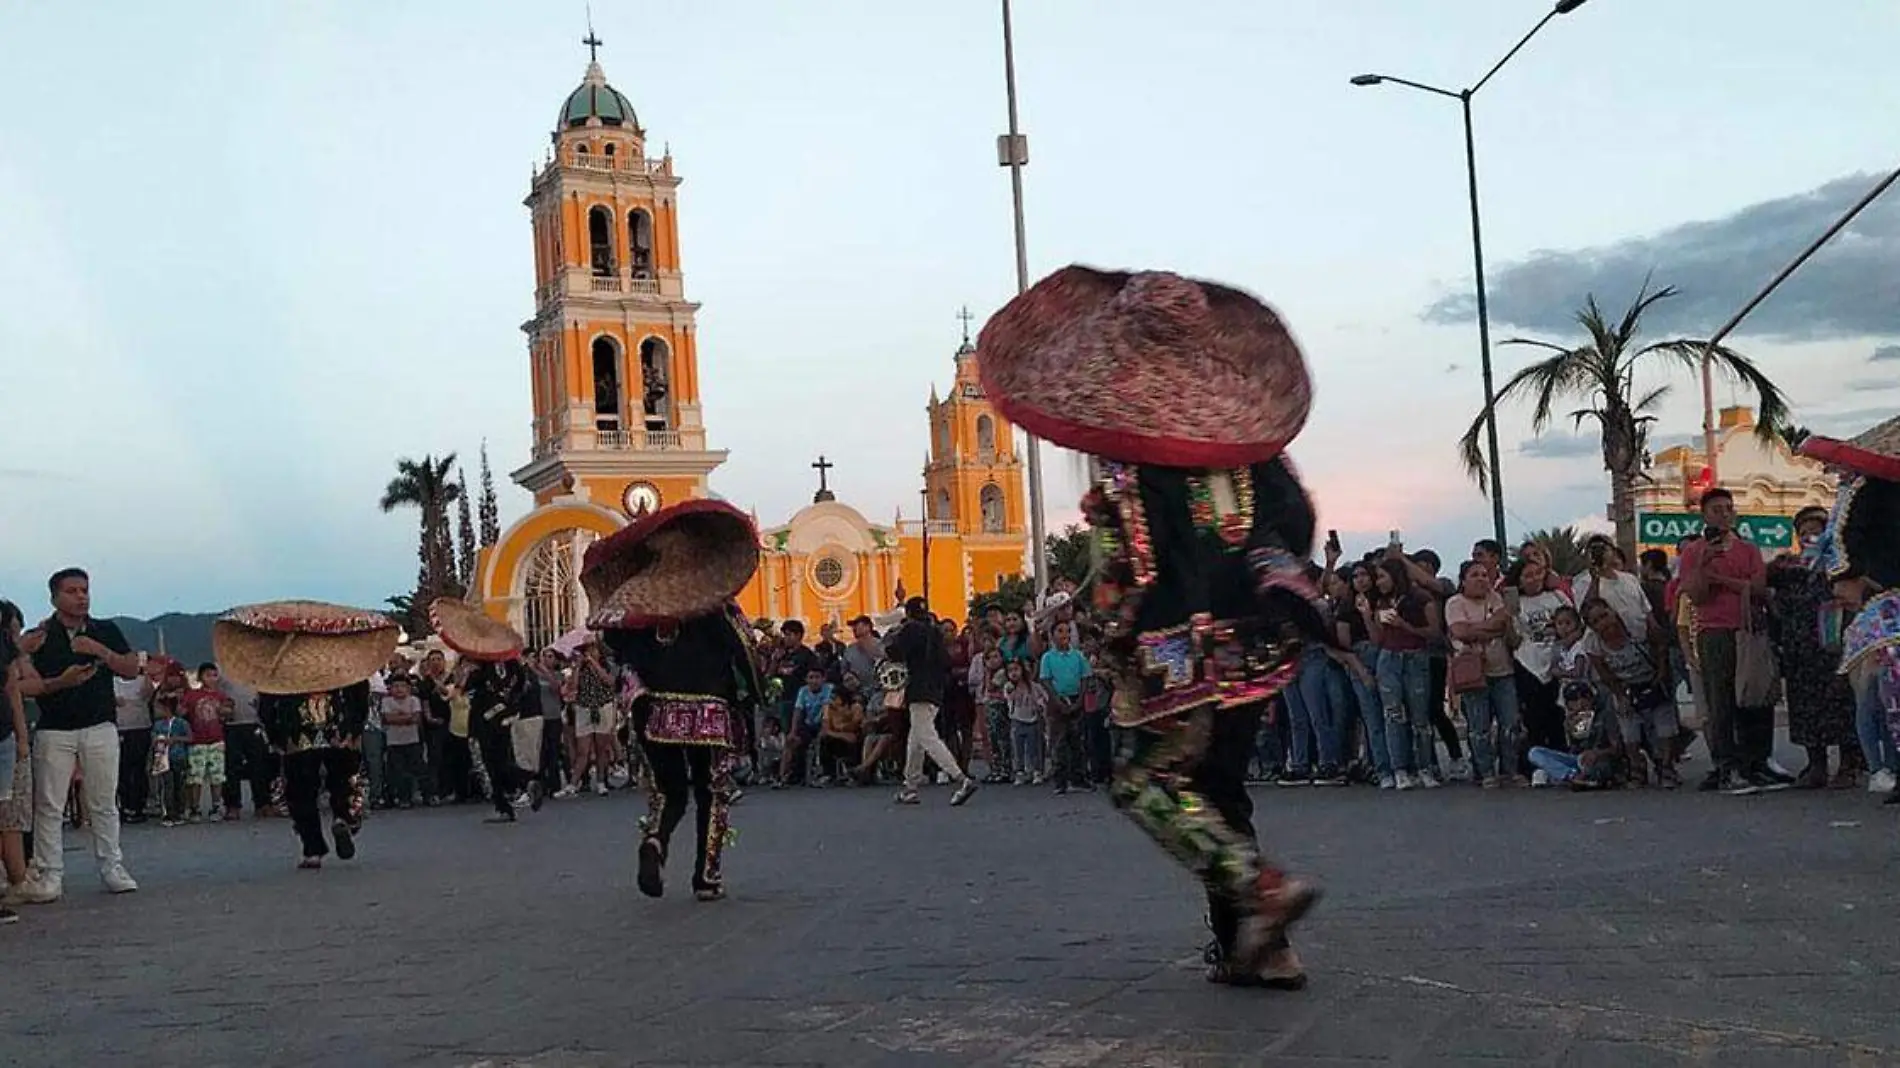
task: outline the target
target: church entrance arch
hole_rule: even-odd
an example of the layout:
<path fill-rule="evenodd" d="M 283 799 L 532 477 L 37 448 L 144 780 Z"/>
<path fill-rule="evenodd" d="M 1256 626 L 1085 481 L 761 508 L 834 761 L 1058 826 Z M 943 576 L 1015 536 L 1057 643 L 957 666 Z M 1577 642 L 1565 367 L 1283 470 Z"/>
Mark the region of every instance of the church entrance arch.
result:
<path fill-rule="evenodd" d="M 591 533 L 568 527 L 551 534 L 536 545 L 527 559 L 523 587 L 523 636 L 529 649 L 545 648 L 583 623 L 586 613 L 585 595 L 579 584 L 582 557 L 593 538 Z"/>

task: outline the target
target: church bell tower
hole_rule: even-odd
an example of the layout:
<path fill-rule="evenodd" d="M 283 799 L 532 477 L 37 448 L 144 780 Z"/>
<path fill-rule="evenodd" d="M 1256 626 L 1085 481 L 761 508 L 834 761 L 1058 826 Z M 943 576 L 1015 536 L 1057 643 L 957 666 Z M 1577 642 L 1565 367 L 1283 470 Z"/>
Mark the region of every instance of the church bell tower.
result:
<path fill-rule="evenodd" d="M 725 460 L 726 452 L 708 450 L 701 411 L 695 321 L 698 305 L 685 298 L 678 233 L 678 178 L 670 152 L 648 156 L 646 135 L 628 98 L 608 83 L 596 56 L 602 42 L 589 30 L 590 59 L 582 83 L 563 101 L 552 136 L 552 147 L 524 202 L 531 214 L 535 265 L 534 316 L 521 326 L 528 339 L 533 396 L 533 459 L 511 476 L 542 504 L 572 494 L 631 516 L 708 494 L 707 476 Z"/>

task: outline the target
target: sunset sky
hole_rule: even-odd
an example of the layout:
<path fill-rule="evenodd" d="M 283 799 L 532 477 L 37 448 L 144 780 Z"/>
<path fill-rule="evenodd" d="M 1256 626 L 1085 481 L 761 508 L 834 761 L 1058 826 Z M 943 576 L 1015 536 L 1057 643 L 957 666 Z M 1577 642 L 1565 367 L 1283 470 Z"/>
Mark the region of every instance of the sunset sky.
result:
<path fill-rule="evenodd" d="M 85 4 L 0 3 L 0 413 L 1 595 L 40 610 L 46 573 L 72 562 L 94 569 L 98 611 L 140 616 L 294 595 L 373 605 L 414 583 L 414 517 L 375 509 L 396 456 L 460 451 L 470 470 L 485 439 L 501 480 L 528 457 L 530 412 L 523 322 L 533 311 L 527 183 L 586 58 L 582 4 L 424 0 L 311 5 L 107 0 Z M 1306 349 L 1319 399 L 1293 455 L 1349 547 L 1399 529 L 1452 557 L 1490 528 L 1486 501 L 1458 470 L 1453 442 L 1480 405 L 1461 132 L 1456 102 L 1347 80 L 1369 70 L 1455 87 L 1476 78 L 1549 8 L 1546 2 L 1020 0 L 1015 9 L 1032 276 L 1071 262 L 1175 270 L 1249 288 L 1283 311 Z M 811 498 L 817 453 L 833 459 L 832 488 L 877 523 L 916 512 L 927 394 L 949 382 L 963 304 L 983 319 L 1014 292 L 1008 183 L 992 144 L 1005 122 L 998 4 L 981 1 L 596 0 L 602 66 L 680 173 L 685 289 L 698 302 L 705 417 L 712 445 L 732 451 L 713 488 L 774 525 Z M 1900 158 L 1892 58 L 1900 11 L 1890 0 L 1833 0 L 1801 11 L 1764 0 L 1595 0 L 1553 24 L 1477 97 L 1478 152 L 1496 337 L 1574 338 L 1569 316 L 1589 292 L 1619 311 L 1648 274 L 1684 294 L 1653 317 L 1654 337 L 1707 333 Z M 1869 212 L 1734 340 L 1792 393 L 1801 423 L 1851 433 L 1895 411 L 1900 390 L 1900 192 Z M 1524 411 L 1503 418 L 1511 532 L 1602 516 L 1607 492 L 1593 439 L 1532 437 Z M 1686 439 L 1700 424 L 1693 380 L 1682 375 L 1656 438 Z M 1073 518 L 1077 468 L 1060 454 L 1048 462 L 1052 521 Z M 505 486 L 503 523 L 527 510 L 527 494 Z M 1529 358 L 1500 347 L 1500 376 Z"/>

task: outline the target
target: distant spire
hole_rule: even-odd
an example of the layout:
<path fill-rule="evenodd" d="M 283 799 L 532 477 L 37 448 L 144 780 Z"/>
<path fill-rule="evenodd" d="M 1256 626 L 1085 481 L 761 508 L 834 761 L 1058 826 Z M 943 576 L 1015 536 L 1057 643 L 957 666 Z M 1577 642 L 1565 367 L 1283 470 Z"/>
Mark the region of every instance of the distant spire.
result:
<path fill-rule="evenodd" d="M 587 25 L 588 33 L 581 43 L 589 47 L 590 53 L 590 63 L 597 63 L 597 49 L 605 42 L 598 38 L 592 25 L 591 16 L 591 4 L 586 7 L 587 17 Z"/>

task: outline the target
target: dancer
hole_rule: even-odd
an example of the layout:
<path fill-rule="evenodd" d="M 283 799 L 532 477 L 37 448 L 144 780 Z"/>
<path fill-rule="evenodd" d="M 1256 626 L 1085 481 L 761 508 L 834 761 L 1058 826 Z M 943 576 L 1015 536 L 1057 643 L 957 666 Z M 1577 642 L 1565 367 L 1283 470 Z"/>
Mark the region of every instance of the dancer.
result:
<path fill-rule="evenodd" d="M 328 791 L 333 818 L 331 830 L 338 859 L 353 859 L 362 825 L 365 798 L 360 756 L 361 739 L 369 712 L 369 676 L 388 661 L 400 639 L 398 624 L 379 614 L 316 602 L 286 601 L 235 608 L 213 626 L 213 645 L 224 677 L 259 692 L 259 719 L 272 748 L 282 755 L 284 799 L 301 846 L 300 869 L 317 870 L 330 850 L 322 831 L 318 805 L 318 791 Z"/>
<path fill-rule="evenodd" d="M 1132 735 L 1116 762 L 1111 798 L 1135 823 L 1205 882 L 1217 945 L 1209 980 L 1238 985 L 1300 986 L 1304 973 L 1284 936 L 1319 896 L 1314 885 L 1285 875 L 1259 853 L 1241 775 L 1259 706 L 1293 678 L 1303 643 L 1329 640 L 1306 571 L 1315 520 L 1306 494 L 1280 453 L 1305 422 L 1311 391 L 1299 349 L 1273 311 L 1243 292 L 1162 272 L 1122 273 L 1072 266 L 1050 275 L 1002 309 L 985 326 L 978 346 L 982 384 L 997 410 L 1032 434 L 1090 455 L 1093 485 L 1082 503 L 1103 560 L 1094 584 L 1096 605 L 1109 617 L 1102 666 L 1115 680 L 1113 719 Z"/>
<path fill-rule="evenodd" d="M 1811 436 L 1800 451 L 1844 472 L 1832 516 L 1816 550 L 1817 564 L 1830 579 L 1835 596 L 1854 613 L 1842 632 L 1841 673 L 1848 675 L 1866 708 L 1875 710 L 1862 732 L 1870 764 L 1878 770 L 1883 745 L 1900 746 L 1900 418 L 1892 419 L 1848 441 Z M 1886 804 L 1900 804 L 1900 787 L 1888 796 Z"/>
<path fill-rule="evenodd" d="M 510 625 L 487 615 L 479 607 L 459 598 L 443 597 L 430 604 L 430 619 L 438 637 L 473 669 L 467 670 L 465 688 L 470 700 L 470 729 L 489 779 L 488 791 L 496 813 L 484 822 L 514 823 L 516 802 L 524 789 L 532 811 L 539 811 L 545 798 L 545 786 L 538 773 L 544 720 L 534 679 L 522 659 L 525 641 Z"/>
<path fill-rule="evenodd" d="M 720 502 L 700 499 L 684 502 L 644 516 L 588 549 L 580 579 L 590 601 L 589 626 L 599 630 L 619 663 L 635 672 L 640 682 L 632 706 L 633 725 L 650 769 L 647 779 L 649 810 L 642 823 L 637 884 L 643 895 L 660 898 L 664 891 L 663 873 L 673 833 L 684 816 L 690 792 L 696 815 L 695 863 L 691 882 L 696 899 L 711 902 L 725 897 L 722 869 L 736 748 L 763 692 L 752 651 L 752 628 L 732 600 L 750 579 L 758 565 L 758 534 L 744 514 Z"/>

